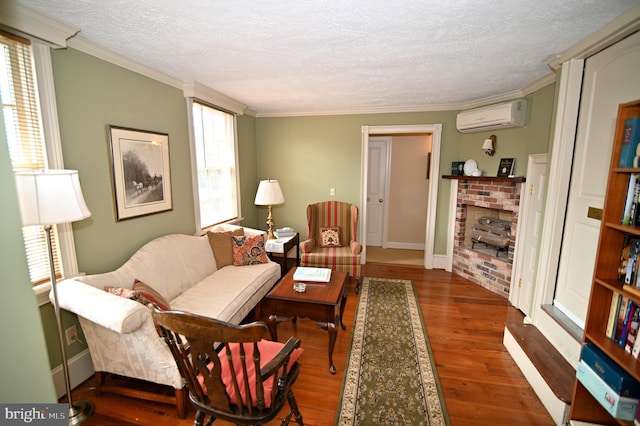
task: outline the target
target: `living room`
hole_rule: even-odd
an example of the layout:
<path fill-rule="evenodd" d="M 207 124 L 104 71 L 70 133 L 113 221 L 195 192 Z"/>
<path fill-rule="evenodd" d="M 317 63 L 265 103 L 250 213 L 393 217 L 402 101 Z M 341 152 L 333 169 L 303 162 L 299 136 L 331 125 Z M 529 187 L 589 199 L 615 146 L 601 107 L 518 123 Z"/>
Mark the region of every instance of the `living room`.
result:
<path fill-rule="evenodd" d="M 115 269 L 144 243 L 167 233 L 193 234 L 195 227 L 188 120 L 183 89 L 168 83 L 165 75 L 147 76 L 126 67 L 115 57 L 111 63 L 85 43 L 63 49 L 51 49 L 51 61 L 65 168 L 79 170 L 85 199 L 92 213 L 91 218 L 73 226 L 78 266 L 83 273 L 92 274 Z M 481 169 L 492 175 L 501 156 L 516 158 L 516 174 L 525 175 L 528 155 L 551 152 L 559 81 L 546 78 L 521 88 L 517 93 L 528 100 L 529 108 L 526 127 L 495 131 L 499 140 L 499 156 L 488 157 L 480 152 L 480 143 L 493 132 L 462 134 L 456 130 L 456 116 L 462 107 L 449 110 L 274 117 L 243 114 L 237 115 L 237 131 L 243 225 L 264 229 L 266 209 L 255 207 L 254 200 L 258 182 L 269 177 L 280 181 L 286 200 L 285 204 L 273 207 L 277 224 L 291 226 L 302 234 L 306 232 L 305 205 L 329 198 L 329 188 L 335 188 L 335 199 L 359 204 L 361 199 L 362 126 L 442 124 L 442 141 L 439 161 L 441 174 L 445 174 L 451 162 L 476 157 Z M 16 201 L 12 194 L 13 180 L 7 152 L 2 149 L 2 189 L 10 196 L 4 206 L 3 234 L 8 236 L 2 249 L 7 286 L 2 311 L 5 324 L 15 324 L 20 317 L 20 326 L 6 329 L 8 341 L 17 343 L 3 349 L 3 359 L 7 359 L 2 376 L 11 376 L 16 364 L 38 366 L 37 374 L 16 384 L 12 391 L 35 397 L 33 388 L 51 389 L 51 368 L 60 364 L 51 305 L 35 306 L 31 287 L 15 285 L 28 281 L 24 269 L 14 267 L 25 263 Z M 109 159 L 108 124 L 169 134 L 173 210 L 125 221 L 114 221 L 114 204 Z M 449 224 L 449 183 L 441 179 L 437 200 L 434 253 L 443 257 L 447 251 Z M 70 357 L 80 354 L 87 349 L 80 342 L 70 346 Z M 42 400 L 49 394 L 44 390 Z"/>

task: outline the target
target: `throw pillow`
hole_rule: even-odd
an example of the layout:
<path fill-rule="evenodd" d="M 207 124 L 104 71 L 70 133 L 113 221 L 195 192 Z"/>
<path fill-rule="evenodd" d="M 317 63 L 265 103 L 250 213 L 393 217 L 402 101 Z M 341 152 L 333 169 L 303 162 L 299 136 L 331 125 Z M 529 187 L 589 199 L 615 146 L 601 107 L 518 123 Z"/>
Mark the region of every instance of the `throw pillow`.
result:
<path fill-rule="evenodd" d="M 164 310 L 170 310 L 170 304 L 166 301 L 162 295 L 150 286 L 136 279 L 135 279 L 133 287 L 134 290 L 139 293 L 140 297 L 140 302 L 146 305 L 151 302 L 157 305 L 159 309 Z"/>
<path fill-rule="evenodd" d="M 126 298 L 148 306 L 149 303 L 155 303 L 158 308 L 162 310 L 170 310 L 170 306 L 160 294 L 149 286 L 135 279 L 134 289 L 130 289 L 121 287 L 104 286 L 104 290 L 117 296 Z"/>
<path fill-rule="evenodd" d="M 260 235 L 242 236 L 232 236 L 233 246 L 233 265 L 237 266 L 241 266 L 257 264 L 268 263 L 269 259 L 266 253 L 264 242 L 264 237 L 261 233 Z"/>
<path fill-rule="evenodd" d="M 320 227 L 320 243 L 321 247 L 341 247 L 340 235 L 339 231 L 340 231 L 339 227 Z"/>
<path fill-rule="evenodd" d="M 233 263 L 232 235 L 239 236 L 244 236 L 244 228 L 240 228 L 233 231 L 224 231 L 220 232 L 216 231 L 209 231 L 207 234 L 213 253 L 216 263 L 218 269 L 228 265 L 232 265 Z"/>
<path fill-rule="evenodd" d="M 132 299 L 130 300 L 138 301 L 139 295 L 132 289 L 125 288 L 121 287 L 117 287 L 105 286 L 104 289 L 106 291 L 117 296 Z"/>

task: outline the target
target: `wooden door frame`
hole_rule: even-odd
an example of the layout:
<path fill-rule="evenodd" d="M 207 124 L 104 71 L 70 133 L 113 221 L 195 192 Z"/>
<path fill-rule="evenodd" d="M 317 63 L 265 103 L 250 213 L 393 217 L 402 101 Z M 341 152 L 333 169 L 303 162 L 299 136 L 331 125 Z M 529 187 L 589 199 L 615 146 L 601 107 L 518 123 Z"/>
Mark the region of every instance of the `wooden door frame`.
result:
<path fill-rule="evenodd" d="M 366 232 L 367 218 L 366 203 L 368 180 L 368 161 L 369 135 L 376 135 L 428 133 L 432 134 L 432 142 L 430 172 L 429 189 L 426 222 L 426 228 L 424 258 L 424 269 L 434 269 L 435 224 L 437 205 L 441 138 L 442 134 L 442 123 L 435 124 L 401 125 L 379 126 L 361 126 L 362 137 L 361 158 L 361 197 L 360 204 L 361 208 L 360 221 L 360 233 L 363 250 L 361 257 L 361 263 L 366 264 Z"/>

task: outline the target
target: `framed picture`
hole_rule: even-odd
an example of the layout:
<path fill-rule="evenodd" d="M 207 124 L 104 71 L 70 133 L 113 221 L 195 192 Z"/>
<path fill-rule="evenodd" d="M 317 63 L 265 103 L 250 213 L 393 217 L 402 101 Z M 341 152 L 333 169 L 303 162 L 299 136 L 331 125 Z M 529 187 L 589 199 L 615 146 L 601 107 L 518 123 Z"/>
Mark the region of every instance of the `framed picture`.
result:
<path fill-rule="evenodd" d="M 514 168 L 515 162 L 515 158 L 503 158 L 500 160 L 499 169 L 498 167 L 497 177 L 507 177 L 513 175 Z"/>
<path fill-rule="evenodd" d="M 451 169 L 451 175 L 454 176 L 460 176 L 464 175 L 464 168 L 465 162 L 463 161 L 455 161 L 457 162 L 452 162 Z"/>
<path fill-rule="evenodd" d="M 108 125 L 111 171 L 116 221 L 172 210 L 172 205 L 168 134 L 126 128 Z"/>

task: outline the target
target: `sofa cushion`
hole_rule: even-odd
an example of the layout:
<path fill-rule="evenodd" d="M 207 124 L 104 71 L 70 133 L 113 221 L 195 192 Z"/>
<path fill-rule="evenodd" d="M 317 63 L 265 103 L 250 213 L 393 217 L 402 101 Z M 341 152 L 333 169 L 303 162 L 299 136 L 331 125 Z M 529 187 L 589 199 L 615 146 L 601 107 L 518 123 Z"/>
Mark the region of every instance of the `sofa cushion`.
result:
<path fill-rule="evenodd" d="M 221 378 L 232 403 L 237 403 L 237 396 L 234 387 L 231 370 L 225 352 L 221 351 L 218 356 L 220 360 L 222 369 Z M 229 346 L 231 350 L 234 370 L 236 374 L 238 384 L 243 403 L 246 405 L 247 400 L 240 356 L 240 343 L 231 343 Z M 260 355 L 260 368 L 262 368 L 275 357 L 284 346 L 283 343 L 266 340 L 262 339 L 258 344 Z M 243 343 L 248 362 L 246 363 L 250 394 L 255 407 L 256 405 L 256 399 L 255 364 L 249 361 L 250 355 L 253 354 L 253 342 Z M 265 403 L 266 409 L 271 406 L 274 377 L 273 375 L 263 382 L 263 386 Z M 288 372 L 304 351 L 302 348 L 296 348 L 291 353 L 287 367 Z M 202 375 L 198 375 L 198 381 L 205 394 L 207 390 Z M 210 372 L 213 367 L 213 361 L 206 366 Z"/>
<path fill-rule="evenodd" d="M 340 236 L 340 227 L 321 227 L 320 229 L 321 247 L 342 247 Z"/>
<path fill-rule="evenodd" d="M 173 310 L 180 310 L 214 318 L 235 324 L 239 324 L 270 290 L 280 277 L 280 266 L 273 261 L 268 263 L 245 266 L 229 266 L 221 269 L 197 283 L 170 302 Z"/>
<path fill-rule="evenodd" d="M 259 264 L 270 262 L 266 253 L 263 235 L 254 235 L 252 236 L 232 236 L 233 248 L 233 266 L 241 266 Z"/>
<path fill-rule="evenodd" d="M 206 233 L 215 258 L 217 267 L 219 269 L 225 266 L 232 265 L 233 263 L 233 258 L 232 235 L 239 236 L 243 236 L 244 232 L 243 228 L 239 228 L 232 231 L 210 231 Z"/>

